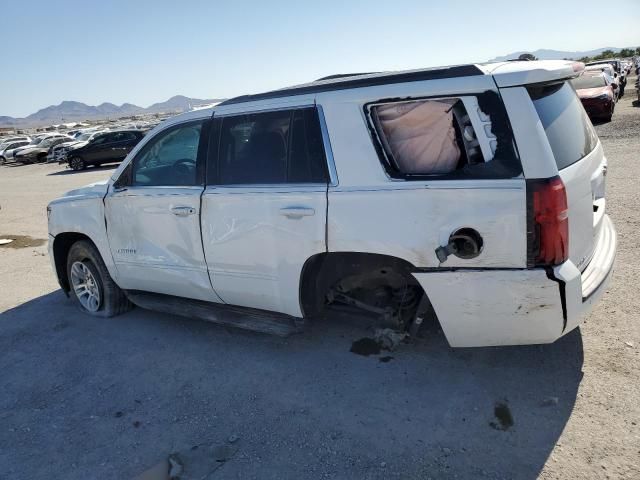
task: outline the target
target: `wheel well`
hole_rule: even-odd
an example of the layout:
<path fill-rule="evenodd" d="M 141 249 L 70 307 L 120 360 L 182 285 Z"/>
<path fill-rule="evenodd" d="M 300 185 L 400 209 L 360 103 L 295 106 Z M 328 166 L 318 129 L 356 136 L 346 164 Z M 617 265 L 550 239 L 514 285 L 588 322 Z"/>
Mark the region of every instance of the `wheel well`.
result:
<path fill-rule="evenodd" d="M 65 232 L 57 235 L 54 240 L 53 247 L 54 260 L 58 279 L 60 285 L 65 292 L 69 292 L 70 289 L 66 266 L 67 262 L 67 257 L 72 245 L 80 240 L 86 240 L 93 243 L 89 237 L 83 234 L 74 232 Z"/>
<path fill-rule="evenodd" d="M 396 257 L 378 254 L 355 252 L 333 252 L 318 254 L 308 259 L 302 269 L 300 285 L 300 300 L 302 312 L 305 317 L 311 317 L 320 313 L 324 308 L 326 295 L 331 287 L 346 278 L 361 275 L 365 279 L 369 273 L 380 272 L 385 273 L 392 272 L 402 275 L 406 280 L 419 286 L 411 274 L 415 268 L 410 262 Z"/>

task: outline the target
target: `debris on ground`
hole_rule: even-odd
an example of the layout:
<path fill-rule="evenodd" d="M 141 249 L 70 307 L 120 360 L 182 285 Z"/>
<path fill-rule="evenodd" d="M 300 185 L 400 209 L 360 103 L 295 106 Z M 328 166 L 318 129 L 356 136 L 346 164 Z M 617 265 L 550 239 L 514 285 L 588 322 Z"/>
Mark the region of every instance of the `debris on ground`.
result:
<path fill-rule="evenodd" d="M 36 247 L 44 245 L 48 241 L 44 239 L 39 239 L 24 235 L 7 235 L 0 238 L 0 246 L 9 248 L 13 248 L 17 249 L 21 248 Z"/>
<path fill-rule="evenodd" d="M 631 348 L 635 347 L 634 346 L 634 343 L 629 341 L 625 342 L 625 345 Z"/>
<path fill-rule="evenodd" d="M 170 479 L 179 479 L 183 471 L 183 467 L 181 461 L 177 455 L 170 455 L 168 459 L 169 467 L 168 474 Z"/>
<path fill-rule="evenodd" d="M 195 445 L 183 451 L 173 453 L 134 479 L 135 480 L 197 480 L 208 478 L 216 470 L 235 455 L 238 450 L 237 444 L 239 437 L 235 435 L 231 435 L 226 443 L 218 444 L 203 444 Z"/>
<path fill-rule="evenodd" d="M 385 350 L 392 351 L 409 336 L 407 332 L 403 332 L 394 330 L 389 328 L 385 328 L 383 329 L 376 329 L 374 337 L 375 341 L 379 344 L 381 348 Z"/>

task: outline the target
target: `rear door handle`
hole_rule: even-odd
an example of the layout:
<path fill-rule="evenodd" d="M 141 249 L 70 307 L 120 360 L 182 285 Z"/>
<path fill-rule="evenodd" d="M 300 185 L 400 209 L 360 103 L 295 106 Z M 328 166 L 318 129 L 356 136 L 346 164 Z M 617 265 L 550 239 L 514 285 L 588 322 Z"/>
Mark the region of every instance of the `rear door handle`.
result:
<path fill-rule="evenodd" d="M 290 219 L 299 219 L 305 216 L 311 216 L 315 215 L 315 211 L 313 208 L 305 207 L 285 207 L 280 209 L 280 214 Z"/>
<path fill-rule="evenodd" d="M 171 212 L 175 215 L 180 216 L 187 216 L 192 215 L 196 213 L 196 209 L 192 207 L 184 206 L 177 206 L 171 208 Z"/>

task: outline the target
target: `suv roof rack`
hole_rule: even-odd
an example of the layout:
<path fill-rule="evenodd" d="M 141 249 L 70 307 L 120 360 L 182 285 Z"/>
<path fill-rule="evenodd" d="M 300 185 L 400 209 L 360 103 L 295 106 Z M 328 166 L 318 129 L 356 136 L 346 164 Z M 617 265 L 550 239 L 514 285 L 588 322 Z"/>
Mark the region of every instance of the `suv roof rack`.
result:
<path fill-rule="evenodd" d="M 271 99 L 295 95 L 309 94 L 363 87 L 400 83 L 471 76 L 484 75 L 483 71 L 475 65 L 469 64 L 446 67 L 441 67 L 403 71 L 353 74 L 349 75 L 340 74 L 322 78 L 313 82 L 257 94 L 239 96 L 222 102 L 218 106 L 230 105 L 260 100 Z"/>
<path fill-rule="evenodd" d="M 318 79 L 313 82 L 316 82 L 330 80 L 343 78 L 348 77 L 353 77 L 365 75 L 371 75 L 376 74 L 381 72 L 363 72 L 361 73 L 355 73 L 339 74 L 335 74 L 323 77 Z"/>

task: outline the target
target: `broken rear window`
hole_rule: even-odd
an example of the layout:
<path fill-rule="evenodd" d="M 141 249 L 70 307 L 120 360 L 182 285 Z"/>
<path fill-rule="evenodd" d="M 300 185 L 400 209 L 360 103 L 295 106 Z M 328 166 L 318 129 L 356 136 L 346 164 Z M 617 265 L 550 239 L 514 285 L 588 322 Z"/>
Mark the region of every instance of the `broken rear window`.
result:
<path fill-rule="evenodd" d="M 476 97 L 426 99 L 369 104 L 365 108 L 371 120 L 373 137 L 386 169 L 392 176 L 407 179 L 435 176 L 439 178 L 477 177 L 486 178 L 500 178 L 517 176 L 522 170 L 516 153 L 512 135 L 502 103 L 493 92 L 486 92 Z M 473 120 L 469 114 L 471 110 Z"/>

